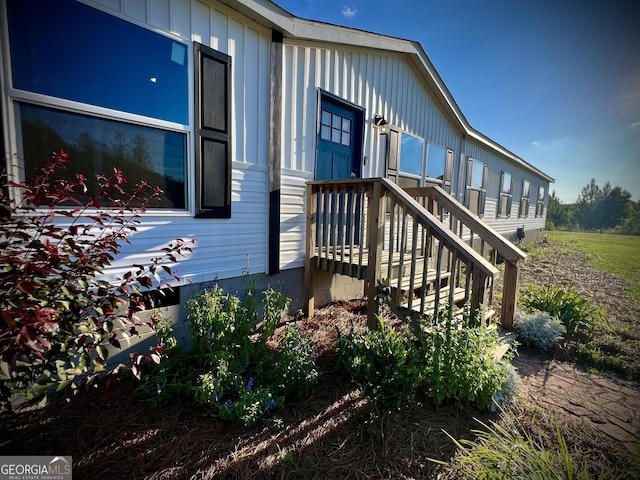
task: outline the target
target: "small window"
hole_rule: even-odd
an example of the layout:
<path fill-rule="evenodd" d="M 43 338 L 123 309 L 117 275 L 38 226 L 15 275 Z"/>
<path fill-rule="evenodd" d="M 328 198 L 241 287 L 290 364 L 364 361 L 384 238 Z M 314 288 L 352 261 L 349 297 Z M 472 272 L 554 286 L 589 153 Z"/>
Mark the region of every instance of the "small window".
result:
<path fill-rule="evenodd" d="M 500 189 L 498 211 L 498 217 L 508 217 L 511 215 L 512 195 L 513 182 L 512 181 L 512 175 L 507 172 L 502 172 L 501 175 Z"/>
<path fill-rule="evenodd" d="M 350 119 L 341 116 L 337 114 L 322 110 L 321 115 L 321 122 L 320 133 L 321 139 L 347 146 L 351 146 L 352 128 L 352 123 Z"/>
<path fill-rule="evenodd" d="M 467 207 L 471 212 L 476 214 L 481 217 L 483 216 L 486 202 L 486 197 L 488 170 L 488 166 L 482 162 L 469 157 L 467 165 L 466 195 L 465 202 Z"/>
<path fill-rule="evenodd" d="M 426 176 L 430 179 L 434 179 L 444 181 L 446 156 L 446 149 L 430 143 L 428 145 L 427 168 Z"/>
<path fill-rule="evenodd" d="M 484 164 L 477 160 L 473 160 L 472 167 L 471 182 L 470 187 L 480 189 L 482 186 L 484 170 Z"/>
<path fill-rule="evenodd" d="M 522 180 L 522 191 L 520 207 L 519 212 L 519 217 L 528 217 L 529 206 L 530 198 L 530 183 L 526 180 Z"/>
<path fill-rule="evenodd" d="M 408 174 L 414 176 L 421 177 L 422 173 L 424 146 L 424 140 L 420 138 L 402 131 L 401 136 L 399 156 L 399 171 L 404 174 Z"/>
<path fill-rule="evenodd" d="M 545 191 L 544 187 L 540 186 L 539 185 L 538 192 L 538 198 L 536 206 L 536 217 L 542 217 L 544 213 L 544 209 Z"/>

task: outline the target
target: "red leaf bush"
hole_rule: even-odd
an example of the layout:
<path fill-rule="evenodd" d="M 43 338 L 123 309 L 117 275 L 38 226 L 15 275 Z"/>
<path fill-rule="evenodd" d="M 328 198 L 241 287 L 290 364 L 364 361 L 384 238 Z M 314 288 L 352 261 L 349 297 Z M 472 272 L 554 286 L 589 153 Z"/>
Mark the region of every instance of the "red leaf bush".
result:
<path fill-rule="evenodd" d="M 152 258 L 144 265 L 136 265 L 114 283 L 100 277 L 113 262 L 140 222 L 140 215 L 163 195 L 162 191 L 143 182 L 125 191 L 126 178 L 117 168 L 109 175 L 96 175 L 98 190 L 88 194 L 84 175 L 77 175 L 72 180 L 64 173 L 70 161 L 64 151 L 52 154 L 38 175 L 24 182 L 14 182 L 5 172 L 0 193 L 0 410 L 11 408 L 10 397 L 23 391 L 31 401 L 45 400 L 52 391 L 73 391 L 80 382 L 89 381 L 107 366 L 107 343 L 119 348 L 118 335 L 137 334 L 138 319 L 135 313 L 143 308 L 144 290 L 170 288 L 170 283 L 178 279 L 169 265 L 191 250 L 190 242 L 178 238 L 163 248 L 160 256 Z"/>

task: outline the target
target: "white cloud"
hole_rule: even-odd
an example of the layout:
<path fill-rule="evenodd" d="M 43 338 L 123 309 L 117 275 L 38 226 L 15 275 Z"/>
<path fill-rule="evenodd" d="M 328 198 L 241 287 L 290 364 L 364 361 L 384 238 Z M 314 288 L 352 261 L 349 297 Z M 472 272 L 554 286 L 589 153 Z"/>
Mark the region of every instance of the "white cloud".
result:
<path fill-rule="evenodd" d="M 343 6 L 342 13 L 345 18 L 353 18 L 357 13 L 357 9 L 354 7 L 356 6 L 352 7 Z"/>
<path fill-rule="evenodd" d="M 631 128 L 638 127 L 640 127 L 640 121 L 632 123 L 628 126 Z"/>
<path fill-rule="evenodd" d="M 537 147 L 541 144 L 537 141 L 532 141 L 532 145 L 535 147 Z"/>

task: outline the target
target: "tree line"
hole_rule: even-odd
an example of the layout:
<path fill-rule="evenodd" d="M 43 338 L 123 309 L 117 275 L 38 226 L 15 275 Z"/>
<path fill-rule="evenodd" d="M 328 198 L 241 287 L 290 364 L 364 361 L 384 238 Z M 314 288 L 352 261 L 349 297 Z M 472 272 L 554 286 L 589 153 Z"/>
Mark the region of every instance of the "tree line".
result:
<path fill-rule="evenodd" d="M 582 190 L 574 204 L 563 204 L 553 191 L 549 198 L 546 222 L 546 229 L 550 230 L 557 229 L 579 231 L 609 231 L 615 233 L 630 235 L 640 235 L 640 201 L 631 200 L 632 195 L 626 190 L 618 186 L 612 187 L 608 180 L 601 188 L 594 179 L 589 182 Z"/>

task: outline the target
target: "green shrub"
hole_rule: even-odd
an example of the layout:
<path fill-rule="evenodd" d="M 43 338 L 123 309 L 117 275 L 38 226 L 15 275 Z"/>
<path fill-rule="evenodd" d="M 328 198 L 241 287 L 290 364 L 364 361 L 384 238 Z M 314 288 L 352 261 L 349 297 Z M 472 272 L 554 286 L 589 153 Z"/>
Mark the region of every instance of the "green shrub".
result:
<path fill-rule="evenodd" d="M 172 327 L 165 323 L 160 323 L 156 331 L 163 346 L 163 354 L 159 365 L 146 377 L 142 387 L 153 399 L 154 405 L 163 405 L 182 397 L 191 397 L 208 406 L 222 419 L 245 425 L 251 425 L 264 415 L 284 404 L 285 399 L 294 400 L 308 393 L 317 380 L 317 375 L 311 343 L 293 324 L 287 326 L 282 335 L 276 339 L 274 333 L 289 300 L 280 293 L 270 289 L 264 292 L 263 307 L 266 316 L 258 329 L 256 325 L 258 301 L 241 302 L 237 296 L 226 294 L 217 286 L 186 302 L 191 322 L 192 349 L 187 351 L 171 336 Z M 248 292 L 255 295 L 255 289 L 251 287 Z"/>
<path fill-rule="evenodd" d="M 527 292 L 523 295 L 522 302 L 525 308 L 532 312 L 536 310 L 547 312 L 553 317 L 561 321 L 569 332 L 590 331 L 606 321 L 603 309 L 591 306 L 589 301 L 572 288 L 565 289 L 557 287 L 545 286 L 535 286 L 529 288 Z"/>
<path fill-rule="evenodd" d="M 532 313 L 528 313 L 520 311 L 516 311 L 514 322 L 514 329 L 518 336 L 518 340 L 524 345 L 535 347 L 545 351 L 551 348 L 562 340 L 562 335 L 566 333 L 566 328 L 558 319 L 554 318 L 547 312 L 536 311 Z"/>
<path fill-rule="evenodd" d="M 354 333 L 353 327 L 347 335 L 342 335 L 338 330 L 337 344 L 340 360 L 353 379 L 372 400 L 385 408 L 397 408 L 414 400 L 417 383 L 417 359 L 415 346 L 406 334 L 400 333 L 391 328 L 386 327 L 383 320 L 378 316 L 378 330 L 369 330 L 362 333 Z"/>
<path fill-rule="evenodd" d="M 447 309 L 436 322 L 424 327 L 419 344 L 421 370 L 420 387 L 438 403 L 448 400 L 467 401 L 481 405 L 487 405 L 499 389 L 507 375 L 513 351 L 508 352 L 502 359 L 497 359 L 495 353 L 500 343 L 500 339 L 496 329 L 481 325 L 472 328 L 464 318 L 454 317 Z"/>
<path fill-rule="evenodd" d="M 470 327 L 467 321 L 453 317 L 450 313 L 443 313 L 437 321 L 424 323 L 415 338 L 404 332 L 398 332 L 385 326 L 379 318 L 380 330 L 355 334 L 352 329 L 346 336 L 338 332 L 338 350 L 343 364 L 354 380 L 372 400 L 386 407 L 398 407 L 413 401 L 417 393 L 422 393 L 432 398 L 438 404 L 447 401 L 467 401 L 482 406 L 487 405 L 502 385 L 509 371 L 509 361 L 513 352 L 499 360 L 494 356 L 500 340 L 496 330 L 484 326 Z"/>

